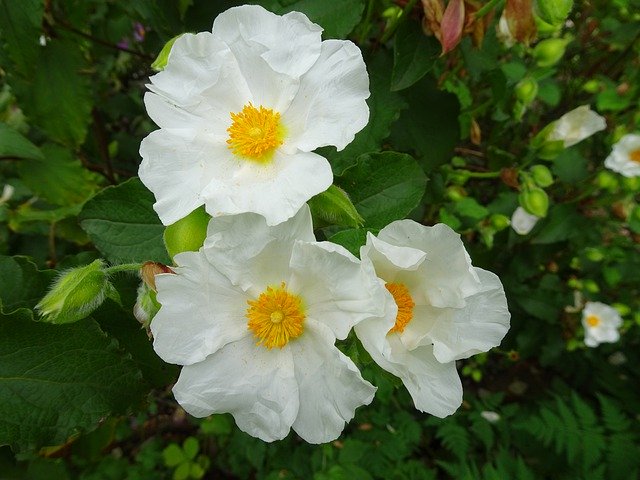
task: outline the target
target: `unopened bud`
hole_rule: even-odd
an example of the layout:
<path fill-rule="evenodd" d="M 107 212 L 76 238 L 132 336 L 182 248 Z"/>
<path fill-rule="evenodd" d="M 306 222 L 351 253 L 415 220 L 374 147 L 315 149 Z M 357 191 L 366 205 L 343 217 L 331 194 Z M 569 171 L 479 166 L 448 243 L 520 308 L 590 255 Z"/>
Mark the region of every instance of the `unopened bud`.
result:
<path fill-rule="evenodd" d="M 345 191 L 335 185 L 331 185 L 327 190 L 311 198 L 308 203 L 314 220 L 314 224 L 325 225 L 342 225 L 356 228 L 363 225 L 364 220 L 358 212 Z"/>
<path fill-rule="evenodd" d="M 529 213 L 538 217 L 545 217 L 548 211 L 549 201 L 548 197 L 545 191 L 539 188 L 530 188 L 532 189 L 527 189 L 520 193 L 519 197 L 518 197 L 520 205 Z"/>
<path fill-rule="evenodd" d="M 173 258 L 176 254 L 187 251 L 198 251 L 203 244 L 206 237 L 208 223 L 211 218 L 205 211 L 204 207 L 199 207 L 184 218 L 165 228 L 163 237 L 168 254 Z"/>
<path fill-rule="evenodd" d="M 535 183 L 539 186 L 543 188 L 547 187 L 553 184 L 554 182 L 553 176 L 550 170 L 546 166 L 538 164 L 531 167 L 530 170 L 531 175 Z"/>
<path fill-rule="evenodd" d="M 461 200 L 467 196 L 467 192 L 460 186 L 454 185 L 447 188 L 445 193 L 448 198 L 453 201 L 457 202 Z"/>
<path fill-rule="evenodd" d="M 163 273 L 175 273 L 171 268 L 161 263 L 155 262 L 145 262 L 142 266 L 140 270 L 140 274 L 142 279 L 145 284 L 153 290 L 157 291 L 155 280 L 155 275 Z"/>
<path fill-rule="evenodd" d="M 43 321 L 59 324 L 75 322 L 84 318 L 100 306 L 106 297 L 113 289 L 104 270 L 104 262 L 99 259 L 88 265 L 61 272 L 46 295 L 36 306 L 41 316 Z"/>
<path fill-rule="evenodd" d="M 156 291 L 151 288 L 146 283 L 142 283 L 138 289 L 136 302 L 134 306 L 134 315 L 136 318 L 147 331 L 149 334 L 149 327 L 151 322 L 159 310 L 161 306 L 157 300 L 156 295 Z"/>
<path fill-rule="evenodd" d="M 535 47 L 533 51 L 533 56 L 535 59 L 538 66 L 543 67 L 549 67 L 555 65 L 564 55 L 567 45 L 570 41 L 570 39 L 550 38 L 539 42 Z"/>
<path fill-rule="evenodd" d="M 503 230 L 508 227 L 511 223 L 509 217 L 502 214 L 493 214 L 489 219 L 491 225 L 498 231 Z"/>
<path fill-rule="evenodd" d="M 516 96 L 520 102 L 521 102 L 525 105 L 530 105 L 535 99 L 538 93 L 538 83 L 533 77 L 527 77 L 523 79 L 516 85 L 515 90 Z"/>

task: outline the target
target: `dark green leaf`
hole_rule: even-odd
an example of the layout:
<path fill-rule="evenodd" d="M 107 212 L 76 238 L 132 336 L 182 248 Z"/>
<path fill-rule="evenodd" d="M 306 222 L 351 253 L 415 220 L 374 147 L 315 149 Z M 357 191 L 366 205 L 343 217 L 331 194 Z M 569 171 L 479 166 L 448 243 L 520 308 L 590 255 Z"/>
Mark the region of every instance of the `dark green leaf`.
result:
<path fill-rule="evenodd" d="M 17 70 L 23 75 L 27 75 L 33 71 L 40 50 L 39 37 L 42 33 L 41 25 L 44 9 L 44 0 L 0 0 L 0 37 L 5 44 L 4 50 L 15 65 Z"/>
<path fill-rule="evenodd" d="M 100 192 L 87 202 L 79 215 L 81 226 L 89 235 L 96 246 L 109 261 L 114 262 L 158 261 L 167 264 L 171 262 L 166 252 L 162 238 L 164 228 L 153 209 L 154 197 L 136 177 L 114 187 L 110 187 Z"/>
<path fill-rule="evenodd" d="M 367 229 L 360 228 L 358 229 L 349 229 L 338 232 L 330 237 L 329 241 L 343 246 L 353 254 L 359 256 L 360 247 L 366 243 Z"/>
<path fill-rule="evenodd" d="M 52 270 L 41 271 L 37 269 L 36 265 L 27 258 L 18 256 L 14 257 L 0 256 L 0 303 L 3 312 L 9 312 L 22 307 L 27 307 L 32 308 L 45 294 L 56 272 Z"/>
<path fill-rule="evenodd" d="M 42 152 L 32 143 L 18 132 L 7 125 L 3 123 L 0 123 L 0 157 L 27 159 L 38 159 L 42 160 L 44 158 Z"/>
<path fill-rule="evenodd" d="M 409 87 L 418 81 L 432 68 L 440 53 L 441 47 L 438 41 L 433 36 L 427 37 L 417 21 L 405 21 L 400 27 L 395 35 L 394 52 L 394 62 L 391 83 L 391 90 L 395 91 L 402 90 Z"/>

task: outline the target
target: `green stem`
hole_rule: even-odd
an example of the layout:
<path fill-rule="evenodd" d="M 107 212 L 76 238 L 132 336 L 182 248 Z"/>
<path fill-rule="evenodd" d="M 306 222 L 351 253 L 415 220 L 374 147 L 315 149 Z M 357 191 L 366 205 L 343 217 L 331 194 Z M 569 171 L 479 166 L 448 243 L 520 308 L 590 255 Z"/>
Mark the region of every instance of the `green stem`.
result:
<path fill-rule="evenodd" d="M 417 3 L 417 0 L 410 0 L 404 8 L 400 15 L 393 20 L 389 25 L 383 35 L 380 42 L 382 44 L 386 43 L 395 32 L 399 26 L 409 14 Z"/>
<path fill-rule="evenodd" d="M 105 268 L 104 271 L 107 275 L 109 275 L 121 272 L 133 271 L 137 271 L 141 269 L 143 263 L 131 263 L 127 264 L 114 265 L 110 267 Z"/>
<path fill-rule="evenodd" d="M 498 5 L 498 4 L 503 3 L 504 0 L 490 0 L 490 1 L 477 11 L 475 17 L 476 19 L 484 16 L 489 13 L 492 9 Z"/>
<path fill-rule="evenodd" d="M 501 171 L 485 172 L 474 172 L 466 170 L 460 170 L 460 172 L 466 175 L 470 178 L 499 178 L 500 176 Z"/>
<path fill-rule="evenodd" d="M 369 0 L 367 6 L 365 18 L 361 24 L 359 34 L 358 36 L 359 40 L 359 44 L 362 45 L 365 41 L 369 33 L 371 26 L 371 21 L 375 7 L 376 0 Z"/>

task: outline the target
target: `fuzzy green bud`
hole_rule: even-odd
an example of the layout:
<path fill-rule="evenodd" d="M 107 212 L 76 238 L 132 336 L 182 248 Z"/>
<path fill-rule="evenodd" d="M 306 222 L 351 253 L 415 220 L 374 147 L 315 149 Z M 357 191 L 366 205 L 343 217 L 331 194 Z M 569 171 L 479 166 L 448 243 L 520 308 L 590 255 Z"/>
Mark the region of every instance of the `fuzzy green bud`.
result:
<path fill-rule="evenodd" d="M 43 321 L 58 324 L 71 323 L 83 319 L 100 306 L 106 297 L 111 294 L 113 288 L 104 269 L 104 262 L 99 259 L 88 265 L 61 272 L 54 282 L 50 290 L 36 306 L 36 310 L 40 313 Z"/>
<path fill-rule="evenodd" d="M 151 65 L 151 68 L 156 71 L 162 71 L 166 66 L 168 62 L 169 55 L 174 44 L 177 39 L 184 34 L 179 34 L 168 41 L 164 46 L 160 52 L 157 57 Z"/>
<path fill-rule="evenodd" d="M 315 227 L 326 225 L 337 225 L 348 226 L 356 228 L 363 225 L 364 220 L 358 212 L 345 191 L 335 185 L 331 185 L 327 190 L 311 198 L 308 203 L 314 220 Z"/>
<path fill-rule="evenodd" d="M 538 217 L 545 217 L 548 211 L 549 201 L 548 197 L 545 191 L 539 188 L 533 188 L 527 189 L 520 193 L 518 198 L 521 206 L 529 213 Z"/>
<path fill-rule="evenodd" d="M 530 170 L 531 175 L 535 183 L 539 186 L 543 188 L 547 187 L 553 184 L 554 182 L 553 176 L 550 170 L 546 166 L 538 164 L 531 167 Z"/>
<path fill-rule="evenodd" d="M 500 231 L 505 229 L 505 228 L 509 227 L 510 223 L 511 223 L 509 217 L 501 214 L 494 214 L 490 216 L 489 221 L 490 223 L 496 231 Z"/>
<path fill-rule="evenodd" d="M 206 237 L 208 223 L 211 218 L 206 212 L 204 207 L 199 207 L 184 218 L 165 228 L 164 235 L 163 234 L 164 242 L 168 253 L 172 259 L 178 253 L 189 251 L 198 251 L 203 244 Z"/>
<path fill-rule="evenodd" d="M 551 25 L 556 26 L 562 25 L 566 20 L 573 7 L 573 0 L 536 0 L 534 9 L 536 14 L 545 22 Z"/>
<path fill-rule="evenodd" d="M 554 65 L 564 56 L 567 44 L 570 42 L 570 39 L 554 38 L 550 38 L 539 42 L 533 50 L 533 56 L 535 59 L 538 66 L 543 67 L 550 67 Z"/>
<path fill-rule="evenodd" d="M 526 77 L 521 80 L 515 87 L 515 91 L 517 99 L 524 105 L 530 105 L 535 99 L 538 93 L 538 82 L 534 78 L 530 77 Z"/>

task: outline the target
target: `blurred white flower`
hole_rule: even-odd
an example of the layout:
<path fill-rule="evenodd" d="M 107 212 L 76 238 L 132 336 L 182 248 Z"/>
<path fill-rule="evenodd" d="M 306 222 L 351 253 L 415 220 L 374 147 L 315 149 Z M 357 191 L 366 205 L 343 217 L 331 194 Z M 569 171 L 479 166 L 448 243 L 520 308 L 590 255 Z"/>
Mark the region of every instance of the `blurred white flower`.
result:
<path fill-rule="evenodd" d="M 622 137 L 613 147 L 612 151 L 605 161 L 604 166 L 627 177 L 640 176 L 640 134 L 627 134 Z"/>
<path fill-rule="evenodd" d="M 309 443 L 323 443 L 337 438 L 357 407 L 371 402 L 376 388 L 362 378 L 354 363 L 334 346 L 336 339 L 345 339 L 352 327 L 363 319 L 384 314 L 384 289 L 375 276 L 363 269 L 361 263 L 342 247 L 328 242 L 315 243 L 309 209 L 305 206 L 295 217 L 275 227 L 268 227 L 263 217 L 250 213 L 213 219 L 210 223 L 207 241 L 200 251 L 176 254 L 175 274 L 156 274 L 157 300 L 162 305 L 151 324 L 155 351 L 167 362 L 185 365 L 172 391 L 180 405 L 193 416 L 204 417 L 214 413 L 232 413 L 240 430 L 267 441 L 284 438 L 292 428 Z"/>
<path fill-rule="evenodd" d="M 401 378 L 412 397 L 417 409 L 441 417 L 452 414 L 460 406 L 462 399 L 462 385 L 456 369 L 455 361 L 489 349 L 499 344 L 509 328 L 510 315 L 501 282 L 493 273 L 472 266 L 471 261 L 458 234 L 444 224 L 427 227 L 410 220 L 395 221 L 383 229 L 376 238 L 370 233 L 360 253 L 364 267 L 372 266 L 387 289 L 387 313 L 385 317 L 372 318 L 356 325 L 355 330 L 364 347 L 381 367 Z"/>
<path fill-rule="evenodd" d="M 247 212 L 258 213 L 266 218 L 268 225 L 275 225 L 293 216 L 308 199 L 328 188 L 332 182 L 332 171 L 327 160 L 312 151 L 328 144 L 342 150 L 367 123 L 369 112 L 365 99 L 369 96 L 369 80 L 360 50 L 351 41 L 321 40 L 322 29 L 298 11 L 278 16 L 255 4 L 228 9 L 215 19 L 212 33 L 184 34 L 175 41 L 163 71 L 151 77 L 150 92 L 145 95 L 145 104 L 149 115 L 159 127 L 142 141 L 140 152 L 143 159 L 139 171 L 140 178 L 156 197 L 154 207 L 164 225 L 172 224 L 203 204 L 212 217 Z"/>
<path fill-rule="evenodd" d="M 490 423 L 495 423 L 499 421 L 501 417 L 498 413 L 491 411 L 483 411 L 479 414 Z"/>
<path fill-rule="evenodd" d="M 540 219 L 538 216 L 530 214 L 522 207 L 518 206 L 514 212 L 511 218 L 511 225 L 513 229 L 517 234 L 522 235 L 527 235 L 534 227 Z"/>
<path fill-rule="evenodd" d="M 12 197 L 15 191 L 15 188 L 11 185 L 9 184 L 5 184 L 3 188 L 2 193 L 0 197 L 0 205 L 9 201 Z"/>
<path fill-rule="evenodd" d="M 618 341 L 620 337 L 618 329 L 622 324 L 622 318 L 616 309 L 610 306 L 600 302 L 586 302 L 582 315 L 582 322 L 585 332 L 584 343 L 590 347 L 596 347 L 601 343 L 613 343 Z"/>
<path fill-rule="evenodd" d="M 604 118 L 590 109 L 589 105 L 583 105 L 565 114 L 553 123 L 552 129 L 547 137 L 547 141 L 563 141 L 564 147 L 567 148 L 576 144 L 589 137 L 595 133 L 606 128 L 606 122 Z"/>

